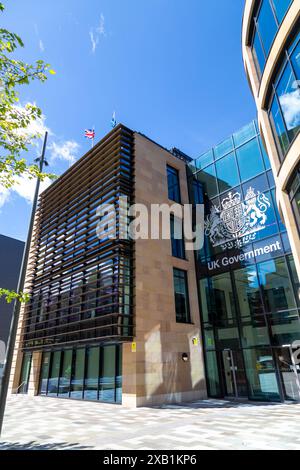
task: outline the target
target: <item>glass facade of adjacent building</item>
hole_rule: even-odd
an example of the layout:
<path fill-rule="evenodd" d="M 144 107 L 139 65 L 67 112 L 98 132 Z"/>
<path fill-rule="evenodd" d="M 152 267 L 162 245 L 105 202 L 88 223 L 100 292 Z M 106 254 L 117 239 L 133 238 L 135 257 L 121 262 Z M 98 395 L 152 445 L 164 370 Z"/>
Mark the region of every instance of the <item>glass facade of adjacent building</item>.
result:
<path fill-rule="evenodd" d="M 206 209 L 205 242 L 203 249 L 197 253 L 197 265 L 206 366 L 209 395 L 213 397 L 234 397 L 276 401 L 300 399 L 299 367 L 294 364 L 293 343 L 300 340 L 299 295 L 299 284 L 287 235 L 277 210 L 274 183 L 269 161 L 261 142 L 256 121 L 247 126 L 196 160 L 192 166 L 193 178 L 202 184 Z"/>
<path fill-rule="evenodd" d="M 256 67 L 259 77 L 261 77 L 273 43 L 277 33 L 284 18 L 293 1 L 294 0 L 262 0 L 258 3 L 257 1 L 256 12 L 253 18 L 253 41 L 252 45 L 253 55 L 255 59 Z"/>

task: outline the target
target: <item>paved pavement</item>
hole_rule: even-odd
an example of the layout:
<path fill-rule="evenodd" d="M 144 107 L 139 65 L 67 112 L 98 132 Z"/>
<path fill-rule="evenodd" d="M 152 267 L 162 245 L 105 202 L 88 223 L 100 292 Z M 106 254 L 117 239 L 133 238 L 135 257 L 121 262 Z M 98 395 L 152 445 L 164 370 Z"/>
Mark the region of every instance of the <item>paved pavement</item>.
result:
<path fill-rule="evenodd" d="M 180 405 L 170 405 L 154 408 L 126 409 L 118 405 L 84 402 L 42 397 L 29 397 L 20 395 L 9 397 L 2 436 L 0 440 L 0 450 L 11 449 L 103 449 L 110 450 L 119 449 L 127 450 L 146 449 L 150 450 L 219 449 L 300 449 L 300 404 L 264 404 L 234 403 L 218 400 L 209 400 Z"/>

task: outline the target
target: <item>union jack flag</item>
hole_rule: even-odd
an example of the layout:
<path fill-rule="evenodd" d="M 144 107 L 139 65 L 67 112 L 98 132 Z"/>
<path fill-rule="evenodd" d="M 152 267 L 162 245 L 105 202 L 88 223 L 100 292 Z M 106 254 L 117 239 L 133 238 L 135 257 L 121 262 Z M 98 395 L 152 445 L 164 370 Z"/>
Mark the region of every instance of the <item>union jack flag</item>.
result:
<path fill-rule="evenodd" d="M 95 131 L 91 129 L 86 129 L 85 132 L 85 137 L 89 139 L 94 139 L 95 137 Z"/>

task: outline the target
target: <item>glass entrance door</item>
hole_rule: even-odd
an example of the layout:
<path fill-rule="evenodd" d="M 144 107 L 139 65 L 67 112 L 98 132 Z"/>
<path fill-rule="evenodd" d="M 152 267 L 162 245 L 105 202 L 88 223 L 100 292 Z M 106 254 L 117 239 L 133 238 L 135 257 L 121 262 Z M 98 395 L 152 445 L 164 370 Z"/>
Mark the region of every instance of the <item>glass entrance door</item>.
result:
<path fill-rule="evenodd" d="M 21 373 L 20 380 L 20 384 L 18 389 L 18 393 L 23 394 L 27 394 L 28 390 L 29 381 L 31 365 L 32 355 L 28 352 L 24 354 L 23 359 Z"/>
<path fill-rule="evenodd" d="M 247 383 L 243 361 L 242 352 L 240 351 L 235 351 L 228 349 L 222 351 L 222 363 L 224 382 L 224 393 L 225 397 L 234 398 L 236 399 L 241 398 L 247 398 L 248 396 Z"/>
<path fill-rule="evenodd" d="M 283 389 L 284 397 L 287 400 L 300 401 L 300 366 L 296 364 L 294 359 L 292 350 L 290 346 L 283 346 L 283 347 L 275 349 L 275 354 L 279 371 Z"/>

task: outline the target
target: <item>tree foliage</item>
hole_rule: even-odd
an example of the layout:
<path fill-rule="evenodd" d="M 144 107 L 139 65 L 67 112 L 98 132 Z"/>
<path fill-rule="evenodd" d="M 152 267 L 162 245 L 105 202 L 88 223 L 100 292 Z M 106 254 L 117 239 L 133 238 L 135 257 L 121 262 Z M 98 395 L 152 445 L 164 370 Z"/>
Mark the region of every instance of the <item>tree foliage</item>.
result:
<path fill-rule="evenodd" d="M 11 32 L 4 28 L 0 28 L 0 185 L 9 188 L 16 182 L 16 178 L 22 175 L 26 175 L 30 178 L 38 177 L 42 180 L 47 176 L 53 177 L 53 175 L 47 175 L 39 171 L 39 167 L 35 163 L 29 164 L 23 156 L 24 152 L 28 151 L 30 145 L 35 138 L 40 137 L 32 125 L 36 120 L 42 117 L 41 109 L 31 102 L 21 107 L 18 89 L 21 85 L 27 85 L 34 81 L 45 82 L 49 73 L 55 74 L 48 64 L 41 60 L 37 60 L 34 64 L 29 64 L 15 57 L 16 49 L 25 47 L 22 40 L 17 34 Z M 27 302 L 29 299 L 29 294 L 21 292 L 17 292 L 6 289 L 0 288 L 0 298 L 4 297 L 9 304 L 15 299 L 21 302 Z M 0 15 L 4 10 L 4 5 L 0 1 Z"/>
<path fill-rule="evenodd" d="M 23 41 L 18 35 L 0 27 L 0 184 L 7 188 L 11 187 L 15 182 L 17 176 L 26 175 L 30 178 L 37 177 L 44 179 L 46 175 L 40 173 L 37 165 L 33 163 L 29 164 L 22 156 L 23 152 L 27 151 L 30 144 L 35 138 L 39 137 L 31 124 L 42 116 L 41 109 L 34 104 L 29 103 L 24 106 L 20 106 L 18 87 L 36 81 L 44 82 L 49 74 L 55 73 L 50 67 L 50 65 L 41 60 L 37 60 L 34 64 L 28 64 L 21 60 L 15 59 L 15 52 L 17 48 L 24 47 Z M 4 6 L 0 2 L 0 12 L 3 12 Z"/>

